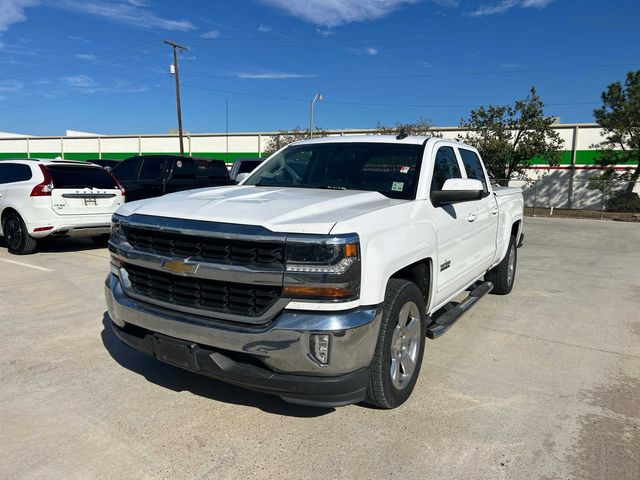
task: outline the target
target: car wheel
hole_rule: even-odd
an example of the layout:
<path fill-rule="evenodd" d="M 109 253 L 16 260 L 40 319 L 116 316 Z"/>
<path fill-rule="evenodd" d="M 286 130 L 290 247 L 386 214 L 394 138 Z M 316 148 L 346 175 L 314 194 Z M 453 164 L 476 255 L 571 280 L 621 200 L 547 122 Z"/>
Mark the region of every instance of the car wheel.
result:
<path fill-rule="evenodd" d="M 3 225 L 3 231 L 8 251 L 13 254 L 22 255 L 31 254 L 35 249 L 37 243 L 35 239 L 29 235 L 25 224 L 21 217 L 16 213 L 10 213 L 5 219 Z"/>
<path fill-rule="evenodd" d="M 92 237 L 91 238 L 95 245 L 103 247 L 107 247 L 110 236 L 109 234 L 105 234 L 101 235 Z"/>
<path fill-rule="evenodd" d="M 510 293 L 513 287 L 515 280 L 517 265 L 517 244 L 515 236 L 511 236 L 508 249 L 504 259 L 495 267 L 486 274 L 485 280 L 491 282 L 494 286 L 491 293 L 501 295 L 505 295 Z"/>
<path fill-rule="evenodd" d="M 419 288 L 412 282 L 399 279 L 391 279 L 388 285 L 383 308 L 382 318 L 377 345 L 370 369 L 370 381 L 367 390 L 365 402 L 374 406 L 388 409 L 398 407 L 408 399 L 412 392 L 418 378 L 424 353 L 426 329 L 426 310 L 424 298 Z"/>

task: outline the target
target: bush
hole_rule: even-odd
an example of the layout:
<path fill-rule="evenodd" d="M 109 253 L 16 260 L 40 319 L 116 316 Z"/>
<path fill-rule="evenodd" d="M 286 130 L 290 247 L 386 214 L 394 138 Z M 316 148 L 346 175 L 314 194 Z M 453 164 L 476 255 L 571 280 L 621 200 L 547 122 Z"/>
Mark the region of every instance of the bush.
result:
<path fill-rule="evenodd" d="M 607 211 L 619 212 L 640 213 L 640 196 L 636 193 L 622 193 L 613 197 L 607 201 Z"/>

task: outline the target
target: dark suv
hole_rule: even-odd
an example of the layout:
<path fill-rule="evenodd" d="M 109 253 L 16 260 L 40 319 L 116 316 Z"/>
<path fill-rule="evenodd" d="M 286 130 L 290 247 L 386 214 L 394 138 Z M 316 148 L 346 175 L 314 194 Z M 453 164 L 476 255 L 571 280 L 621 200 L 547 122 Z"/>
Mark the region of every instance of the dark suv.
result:
<path fill-rule="evenodd" d="M 168 193 L 206 187 L 229 185 L 234 183 L 230 179 L 226 165 L 222 160 L 181 156 L 163 155 L 145 155 L 128 158 L 112 169 L 112 173 L 126 190 L 126 201 L 131 201 L 160 196 Z"/>

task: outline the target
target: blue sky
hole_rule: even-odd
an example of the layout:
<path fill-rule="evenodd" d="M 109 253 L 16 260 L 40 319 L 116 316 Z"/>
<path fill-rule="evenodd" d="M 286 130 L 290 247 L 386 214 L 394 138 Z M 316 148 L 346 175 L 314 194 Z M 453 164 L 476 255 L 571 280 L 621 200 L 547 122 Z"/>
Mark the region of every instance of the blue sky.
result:
<path fill-rule="evenodd" d="M 603 1 L 587 0 L 186 0 L 180 2 L 147 0 L 0 0 L 0 131 L 59 136 L 69 129 L 109 133 L 165 133 L 176 125 L 170 50 L 161 40 L 169 38 L 190 47 L 180 58 L 184 127 L 191 132 L 225 131 L 225 99 L 229 103 L 229 131 L 261 131 L 308 126 L 310 100 L 319 91 L 326 99 L 316 105 L 316 125 L 326 128 L 364 128 L 425 118 L 438 125 L 456 125 L 475 105 L 508 103 L 525 96 L 534 84 L 547 105 L 547 114 L 561 117 L 562 122 L 590 122 L 602 90 L 611 82 L 623 79 L 626 71 L 640 69 L 638 34 L 640 6 L 636 0 Z"/>

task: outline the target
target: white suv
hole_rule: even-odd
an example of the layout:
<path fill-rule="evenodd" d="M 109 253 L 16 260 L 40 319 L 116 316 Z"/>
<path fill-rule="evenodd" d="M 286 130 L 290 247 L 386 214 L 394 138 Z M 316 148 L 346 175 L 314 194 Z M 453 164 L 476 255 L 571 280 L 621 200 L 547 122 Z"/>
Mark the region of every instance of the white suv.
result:
<path fill-rule="evenodd" d="M 49 236 L 77 236 L 92 237 L 96 243 L 106 243 L 109 234 L 111 215 L 125 200 L 124 191 L 115 178 L 106 170 L 99 166 L 90 163 L 64 160 L 28 159 L 8 159 L 0 161 L 0 235 L 4 236 L 8 251 L 14 254 L 28 254 L 34 251 L 37 239 Z"/>

